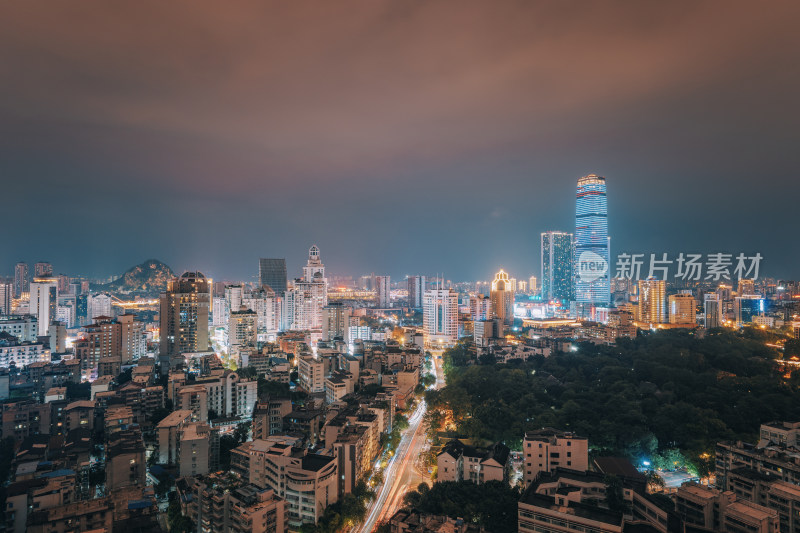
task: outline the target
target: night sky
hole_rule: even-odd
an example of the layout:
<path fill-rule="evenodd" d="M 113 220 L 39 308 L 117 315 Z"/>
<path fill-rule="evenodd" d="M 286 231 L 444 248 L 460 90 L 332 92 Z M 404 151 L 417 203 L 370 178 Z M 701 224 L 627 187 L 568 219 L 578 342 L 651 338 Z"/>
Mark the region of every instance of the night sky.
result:
<path fill-rule="evenodd" d="M 291 275 L 298 275 L 310 244 L 318 244 L 330 275 L 444 273 L 450 279 L 487 279 L 501 266 L 521 279 L 539 271 L 539 234 L 547 229 L 573 231 L 576 178 L 593 172 L 607 177 L 612 255 L 622 252 L 761 252 L 762 274 L 800 279 L 800 248 L 797 244 L 800 142 L 800 2 L 701 2 L 437 1 L 403 0 L 253 2 L 169 1 L 28 2 L 20 0 L 0 4 L 0 177 L 2 188 L 0 274 L 10 274 L 16 261 L 50 260 L 58 273 L 112 275 L 153 256 L 178 270 L 199 269 L 218 279 L 254 279 L 258 257 L 286 257 Z"/>

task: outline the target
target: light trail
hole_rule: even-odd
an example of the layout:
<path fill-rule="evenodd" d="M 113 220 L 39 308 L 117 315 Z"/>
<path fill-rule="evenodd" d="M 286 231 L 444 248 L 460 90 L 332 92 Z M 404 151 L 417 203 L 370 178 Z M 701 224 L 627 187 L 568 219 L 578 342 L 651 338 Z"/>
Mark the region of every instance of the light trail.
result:
<path fill-rule="evenodd" d="M 408 488 L 409 482 L 404 480 L 409 472 L 413 472 L 417 460 L 427 439 L 425 434 L 423 420 L 428 407 L 424 398 L 409 419 L 409 427 L 404 433 L 394 455 L 388 463 L 384 471 L 384 481 L 379 490 L 377 497 L 372 501 L 365 520 L 351 531 L 362 533 L 370 533 L 380 521 L 387 520 L 402 506 L 403 498 Z M 437 381 L 432 387 L 439 388 L 445 384 L 440 375 L 435 354 L 433 360 L 433 371 Z"/>

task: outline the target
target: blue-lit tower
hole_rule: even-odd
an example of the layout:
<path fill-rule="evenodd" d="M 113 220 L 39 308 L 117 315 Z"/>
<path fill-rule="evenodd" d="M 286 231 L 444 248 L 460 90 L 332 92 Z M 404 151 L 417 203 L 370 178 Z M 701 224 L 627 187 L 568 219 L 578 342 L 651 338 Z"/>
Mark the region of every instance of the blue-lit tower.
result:
<path fill-rule="evenodd" d="M 577 184 L 575 244 L 575 299 L 579 314 L 589 313 L 592 307 L 606 307 L 610 305 L 610 272 L 611 268 L 608 230 L 606 184 L 606 178 L 592 174 L 579 178 Z"/>

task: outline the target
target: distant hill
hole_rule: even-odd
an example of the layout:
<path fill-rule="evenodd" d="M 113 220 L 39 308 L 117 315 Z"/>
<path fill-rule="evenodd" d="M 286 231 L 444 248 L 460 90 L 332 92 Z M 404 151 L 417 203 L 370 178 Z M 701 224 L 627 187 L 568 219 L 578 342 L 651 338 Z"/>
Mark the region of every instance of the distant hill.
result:
<path fill-rule="evenodd" d="M 114 293 L 119 293 L 149 295 L 155 295 L 166 290 L 167 281 L 176 276 L 169 266 L 162 262 L 154 259 L 149 259 L 140 264 L 133 267 L 126 271 L 121 277 L 110 283 L 97 285 L 96 290 Z"/>

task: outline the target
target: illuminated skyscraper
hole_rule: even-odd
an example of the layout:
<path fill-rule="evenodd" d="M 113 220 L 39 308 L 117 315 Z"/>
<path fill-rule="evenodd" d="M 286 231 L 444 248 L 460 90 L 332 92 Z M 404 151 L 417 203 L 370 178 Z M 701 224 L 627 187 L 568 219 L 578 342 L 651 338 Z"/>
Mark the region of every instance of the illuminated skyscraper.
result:
<path fill-rule="evenodd" d="M 528 291 L 532 294 L 537 294 L 539 289 L 538 285 L 538 281 L 536 277 L 532 275 L 529 279 L 528 284 Z"/>
<path fill-rule="evenodd" d="M 670 295 L 668 299 L 669 311 L 669 323 L 683 325 L 693 328 L 696 324 L 696 303 L 694 298 L 691 293 L 678 293 L 680 294 Z"/>
<path fill-rule="evenodd" d="M 549 231 L 541 234 L 541 247 L 542 299 L 550 300 L 570 301 L 574 299 L 573 270 L 574 245 L 573 234 L 569 233 Z"/>
<path fill-rule="evenodd" d="M 740 279 L 738 283 L 737 292 L 739 296 L 751 296 L 757 294 L 755 290 L 755 284 L 753 279 Z"/>
<path fill-rule="evenodd" d="M 478 294 L 470 298 L 470 312 L 472 321 L 477 322 L 487 320 L 492 318 L 491 299 L 483 294 Z"/>
<path fill-rule="evenodd" d="M 39 336 L 48 335 L 50 325 L 52 321 L 56 320 L 56 313 L 58 302 L 58 279 L 49 277 L 35 277 L 33 282 L 30 285 L 30 301 L 29 308 L 31 314 L 37 317 L 38 331 Z"/>
<path fill-rule="evenodd" d="M 327 282 L 324 265 L 321 261 L 319 248 L 314 244 L 309 251 L 309 258 L 307 264 L 303 269 L 304 277 L 300 280 L 295 281 L 291 290 L 287 292 L 287 306 L 286 313 L 291 312 L 287 307 L 292 307 L 293 318 L 291 324 L 291 329 L 298 330 L 322 330 L 322 310 L 327 304 Z"/>
<path fill-rule="evenodd" d="M 704 308 L 704 327 L 708 329 L 721 327 L 724 321 L 722 313 L 722 303 L 718 295 L 714 293 L 708 293 L 705 295 Z"/>
<path fill-rule="evenodd" d="M 514 318 L 513 312 L 514 294 L 508 274 L 501 269 L 496 275 L 492 283 L 490 296 L 493 314 L 502 321 L 504 325 L 509 325 L 513 324 Z"/>
<path fill-rule="evenodd" d="M 745 324 L 752 323 L 754 317 L 763 315 L 765 311 L 765 300 L 756 295 L 748 295 L 734 298 L 734 312 L 736 327 L 741 327 Z"/>
<path fill-rule="evenodd" d="M 30 289 L 29 268 L 27 263 L 21 262 L 15 266 L 14 289 L 14 297 L 19 298 L 23 293 L 27 293 Z"/>
<path fill-rule="evenodd" d="M 450 289 L 435 289 L 426 291 L 424 295 L 423 314 L 423 334 L 425 345 L 432 348 L 445 348 L 454 344 L 458 339 L 458 293 Z"/>
<path fill-rule="evenodd" d="M 639 291 L 639 299 L 637 317 L 638 321 L 645 324 L 659 324 L 665 322 L 665 281 L 652 278 L 638 281 Z"/>
<path fill-rule="evenodd" d="M 210 287 L 207 279 L 201 272 L 186 272 L 178 278 L 174 278 L 168 282 L 167 289 L 160 297 L 160 356 L 164 357 L 186 353 L 207 351 L 209 346 L 208 339 L 208 330 L 210 295 Z"/>
<path fill-rule="evenodd" d="M 10 315 L 14 291 L 14 280 L 10 278 L 0 278 L 0 315 Z"/>
<path fill-rule="evenodd" d="M 578 305 L 605 306 L 610 305 L 610 262 L 606 189 L 606 178 L 591 174 L 579 179 L 577 185 L 575 245 L 575 300 Z"/>

